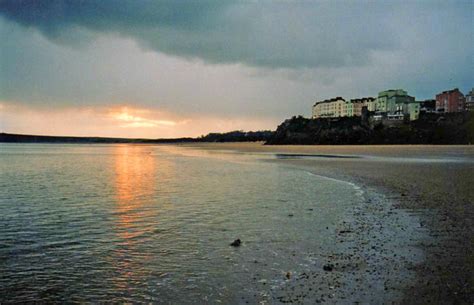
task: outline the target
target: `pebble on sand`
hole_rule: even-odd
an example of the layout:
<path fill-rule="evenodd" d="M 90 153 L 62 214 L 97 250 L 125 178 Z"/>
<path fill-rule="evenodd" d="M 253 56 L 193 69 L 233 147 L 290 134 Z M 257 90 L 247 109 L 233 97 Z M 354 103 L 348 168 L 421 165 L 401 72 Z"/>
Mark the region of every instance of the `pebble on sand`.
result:
<path fill-rule="evenodd" d="M 237 239 L 233 241 L 230 245 L 234 247 L 239 247 L 241 244 L 241 240 L 239 239 Z"/>

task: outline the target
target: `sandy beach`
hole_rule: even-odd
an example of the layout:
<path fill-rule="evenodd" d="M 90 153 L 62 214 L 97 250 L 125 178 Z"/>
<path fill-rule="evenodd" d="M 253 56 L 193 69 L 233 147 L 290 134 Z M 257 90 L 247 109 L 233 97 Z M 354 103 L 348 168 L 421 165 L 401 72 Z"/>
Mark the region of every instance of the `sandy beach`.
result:
<path fill-rule="evenodd" d="M 260 153 L 275 154 L 275 159 L 270 161 L 293 167 L 299 167 L 314 174 L 350 182 L 360 187 L 366 192 L 373 194 L 371 198 L 384 197 L 380 200 L 370 199 L 351 216 L 336 233 L 345 250 L 328 258 L 336 272 L 300 275 L 288 289 L 288 293 L 280 298 L 281 302 L 311 303 L 310 300 L 325 303 L 349 303 L 353 300 L 364 300 L 371 303 L 385 303 L 389 299 L 398 304 L 472 304 L 474 300 L 473 287 L 474 256 L 473 251 L 474 146 L 266 146 L 261 143 L 224 143 L 220 144 L 193 144 L 192 147 L 210 150 L 228 150 L 246 153 Z M 418 218 L 418 228 L 412 232 L 405 232 L 403 220 L 406 213 Z M 391 256 L 394 247 L 398 247 L 406 242 L 406 257 L 400 258 Z M 399 269 L 414 273 L 416 277 L 404 279 Z M 348 274 L 359 275 L 354 283 L 347 285 Z M 425 236 L 417 239 L 415 245 L 408 241 L 414 233 Z M 372 293 L 381 289 L 387 293 L 385 297 Z M 314 287 L 315 283 L 319 285 L 326 282 L 328 287 Z M 384 287 L 371 287 L 377 282 Z M 402 237 L 407 241 L 393 240 Z M 365 273 L 369 275 L 361 277 Z"/>

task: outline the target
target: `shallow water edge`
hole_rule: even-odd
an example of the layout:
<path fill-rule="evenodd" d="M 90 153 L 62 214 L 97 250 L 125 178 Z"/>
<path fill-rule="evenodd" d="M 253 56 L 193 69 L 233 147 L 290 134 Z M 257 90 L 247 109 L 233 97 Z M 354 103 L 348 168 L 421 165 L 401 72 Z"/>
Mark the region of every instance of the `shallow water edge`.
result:
<path fill-rule="evenodd" d="M 411 211 L 395 208 L 397 202 L 372 187 L 360 187 L 354 183 L 314 174 L 320 177 L 351 185 L 365 199 L 358 204 L 348 209 L 343 218 L 338 224 L 335 231 L 337 247 L 335 251 L 319 254 L 314 260 L 314 265 L 305 272 L 296 276 L 283 287 L 276 299 L 283 303 L 313 304 L 317 303 L 342 304 L 402 304 L 406 288 L 412 286 L 416 283 L 416 275 L 414 267 L 424 262 L 424 253 L 419 244 L 429 239 L 428 231 L 420 225 L 420 220 L 416 214 Z"/>

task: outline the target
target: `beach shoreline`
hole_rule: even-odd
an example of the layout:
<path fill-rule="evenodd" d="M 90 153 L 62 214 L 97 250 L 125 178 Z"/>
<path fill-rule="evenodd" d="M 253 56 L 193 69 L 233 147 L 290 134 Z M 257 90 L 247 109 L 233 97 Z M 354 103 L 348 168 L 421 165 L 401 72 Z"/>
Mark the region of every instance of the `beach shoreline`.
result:
<path fill-rule="evenodd" d="M 397 146 L 265 146 L 260 143 L 223 143 L 221 144 L 186 144 L 186 146 L 208 150 L 232 151 L 242 153 L 251 153 L 281 155 L 270 161 L 308 171 L 314 174 L 354 183 L 364 189 L 386 197 L 394 208 L 378 215 L 394 213 L 408 213 L 418 218 L 420 230 L 426 231 L 427 238 L 418 239 L 417 246 L 423 253 L 424 260 L 415 264 L 411 263 L 401 267 L 408 268 L 416 274 L 412 282 L 402 287 L 397 286 L 404 294 L 395 300 L 395 304 L 472 304 L 474 299 L 472 278 L 473 262 L 473 213 L 472 205 L 474 178 L 474 146 L 427 146 L 421 145 Z M 392 242 L 378 239 L 381 243 Z M 374 227 L 370 232 L 376 232 Z"/>
<path fill-rule="evenodd" d="M 335 249 L 331 251 L 322 251 L 315 256 L 314 266 L 309 267 L 306 272 L 295 276 L 293 280 L 286 283 L 275 294 L 275 299 L 283 303 L 312 304 L 404 304 L 404 293 L 405 289 L 416 283 L 416 274 L 412 267 L 422 263 L 424 259 L 423 252 L 418 243 L 429 240 L 425 230 L 421 228 L 418 216 L 401 209 L 395 209 L 395 201 L 380 193 L 375 189 L 328 177 L 317 175 L 317 176 L 350 185 L 354 188 L 357 197 L 362 197 L 361 201 L 355 200 L 338 223 L 334 232 Z"/>

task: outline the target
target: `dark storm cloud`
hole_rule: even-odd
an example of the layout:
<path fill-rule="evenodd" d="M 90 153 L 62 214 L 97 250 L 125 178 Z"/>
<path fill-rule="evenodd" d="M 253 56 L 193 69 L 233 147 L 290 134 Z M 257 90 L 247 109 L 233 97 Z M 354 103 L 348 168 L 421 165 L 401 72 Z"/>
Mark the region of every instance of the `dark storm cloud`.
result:
<path fill-rule="evenodd" d="M 82 36 L 73 37 L 76 29 L 84 29 L 97 33 L 114 33 L 134 39 L 143 47 L 167 54 L 189 58 L 199 58 L 211 63 L 242 63 L 247 65 L 274 68 L 302 68 L 359 66 L 369 63 L 372 51 L 396 49 L 400 42 L 390 23 L 393 19 L 391 12 L 400 8 L 398 4 L 387 4 L 344 2 L 279 2 L 275 1 L 251 2 L 205 1 L 130 1 L 120 0 L 97 1 L 30 1 L 7 0 L 0 2 L 0 13 L 5 17 L 25 26 L 36 28 L 51 40 L 62 43 L 72 43 Z"/>
<path fill-rule="evenodd" d="M 96 30 L 117 30 L 136 27 L 143 28 L 157 26 L 170 26 L 180 28 L 199 28 L 200 21 L 208 18 L 210 14 L 217 11 L 224 5 L 226 1 L 203 3 L 190 1 L 190 2 L 175 1 L 171 2 L 155 1 L 131 1 L 115 0 L 93 1 L 59 0 L 46 1 L 30 0 L 16 0 L 12 1 L 1 1 L 0 8 L 3 14 L 13 20 L 25 25 L 38 27 L 47 35 L 65 26 L 84 26 Z"/>

